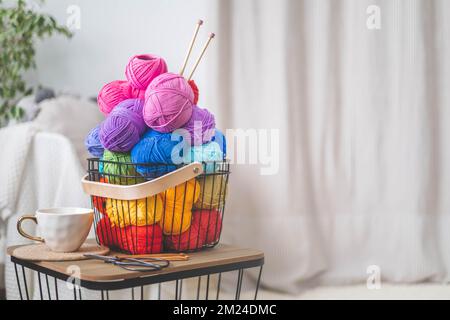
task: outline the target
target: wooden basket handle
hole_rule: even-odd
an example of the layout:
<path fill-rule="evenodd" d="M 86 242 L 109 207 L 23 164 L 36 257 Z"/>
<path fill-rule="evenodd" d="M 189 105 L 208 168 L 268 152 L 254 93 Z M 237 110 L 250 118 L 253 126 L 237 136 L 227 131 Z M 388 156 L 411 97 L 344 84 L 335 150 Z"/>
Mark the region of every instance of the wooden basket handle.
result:
<path fill-rule="evenodd" d="M 120 200 L 133 200 L 145 198 L 161 193 L 170 188 L 174 187 L 192 179 L 202 174 L 203 172 L 203 165 L 199 162 L 194 162 L 174 171 L 153 180 L 139 184 L 126 186 L 90 181 L 88 179 L 88 175 L 84 176 L 81 181 L 84 192 L 92 196 L 96 196 L 110 198 Z"/>

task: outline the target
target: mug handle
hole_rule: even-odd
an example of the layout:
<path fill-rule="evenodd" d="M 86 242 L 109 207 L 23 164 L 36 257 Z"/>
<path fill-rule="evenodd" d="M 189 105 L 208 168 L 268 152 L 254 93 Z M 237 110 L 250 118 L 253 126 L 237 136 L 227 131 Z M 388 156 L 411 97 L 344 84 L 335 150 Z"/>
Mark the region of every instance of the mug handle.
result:
<path fill-rule="evenodd" d="M 37 225 L 37 220 L 36 216 L 26 215 L 21 217 L 20 217 L 17 223 L 17 230 L 21 236 L 22 236 L 31 240 L 44 243 L 45 242 L 43 238 L 39 237 L 35 237 L 28 234 L 23 230 L 21 225 L 24 220 L 31 220 L 35 222 Z"/>

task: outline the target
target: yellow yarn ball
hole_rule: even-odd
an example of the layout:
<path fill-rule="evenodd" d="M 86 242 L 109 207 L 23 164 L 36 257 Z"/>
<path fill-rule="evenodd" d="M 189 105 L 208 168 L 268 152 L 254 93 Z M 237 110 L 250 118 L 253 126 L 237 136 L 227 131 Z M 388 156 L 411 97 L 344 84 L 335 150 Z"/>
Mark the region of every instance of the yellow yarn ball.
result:
<path fill-rule="evenodd" d="M 200 178 L 199 180 L 201 191 L 198 201 L 195 203 L 194 207 L 198 209 L 219 209 L 224 205 L 227 192 L 227 182 L 226 177 L 219 175 L 214 176 L 208 176 L 205 178 Z"/>
<path fill-rule="evenodd" d="M 150 225 L 160 222 L 164 208 L 164 203 L 161 195 L 160 195 L 150 197 L 137 200 L 123 200 L 107 199 L 106 204 L 106 213 L 111 221 L 111 225 L 114 226 L 126 227 L 131 225 L 136 226 L 143 226 Z"/>
<path fill-rule="evenodd" d="M 186 231 L 190 228 L 192 215 L 192 209 L 193 205 L 198 199 L 200 195 L 200 184 L 194 179 L 192 179 L 187 182 L 172 188 L 167 189 L 164 194 L 165 198 L 165 205 L 164 216 L 160 223 L 165 235 L 177 235 Z"/>

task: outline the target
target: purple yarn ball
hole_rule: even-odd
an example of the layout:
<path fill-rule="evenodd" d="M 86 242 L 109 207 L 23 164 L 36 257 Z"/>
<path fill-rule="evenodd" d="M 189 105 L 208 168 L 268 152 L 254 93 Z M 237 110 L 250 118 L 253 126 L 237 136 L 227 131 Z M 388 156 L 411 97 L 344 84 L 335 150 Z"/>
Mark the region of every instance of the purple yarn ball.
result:
<path fill-rule="evenodd" d="M 194 106 L 192 115 L 190 119 L 187 123 L 183 128 L 189 132 L 190 137 L 191 141 L 191 145 L 199 146 L 210 142 L 215 134 L 215 116 L 206 109 L 203 109 L 197 106 Z"/>
<path fill-rule="evenodd" d="M 102 157 L 104 152 L 104 148 L 100 141 L 99 136 L 99 132 L 100 126 L 97 126 L 91 130 L 85 140 L 85 144 L 86 148 L 91 155 L 95 157 L 100 158 Z"/>
<path fill-rule="evenodd" d="M 140 139 L 141 135 L 146 131 L 146 126 L 142 114 L 144 100 L 140 99 L 128 99 L 118 104 L 112 111 L 104 122 L 100 126 L 99 137 L 102 144 L 107 150 L 114 152 L 120 152 L 124 153 L 130 151 L 133 147 Z"/>

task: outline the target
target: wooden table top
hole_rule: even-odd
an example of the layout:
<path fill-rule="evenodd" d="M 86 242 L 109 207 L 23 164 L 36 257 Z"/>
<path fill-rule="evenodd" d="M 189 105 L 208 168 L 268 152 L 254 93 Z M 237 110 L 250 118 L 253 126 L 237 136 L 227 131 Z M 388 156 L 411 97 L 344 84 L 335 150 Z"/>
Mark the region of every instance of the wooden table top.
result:
<path fill-rule="evenodd" d="M 264 253 L 260 250 L 244 248 L 224 244 L 220 244 L 214 248 L 192 253 L 188 253 L 190 259 L 186 261 L 175 261 L 170 263 L 170 266 L 159 271 L 144 272 L 128 271 L 120 267 L 105 263 L 98 260 L 65 261 L 59 262 L 31 262 L 31 263 L 44 268 L 70 276 L 73 276 L 73 266 L 80 267 L 80 280 L 93 281 L 106 281 L 132 279 L 136 278 L 157 276 L 191 270 L 223 266 L 228 264 L 248 262 L 264 259 Z M 9 256 L 17 246 L 7 248 Z M 110 253 L 111 256 L 116 253 Z"/>

